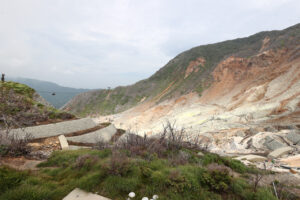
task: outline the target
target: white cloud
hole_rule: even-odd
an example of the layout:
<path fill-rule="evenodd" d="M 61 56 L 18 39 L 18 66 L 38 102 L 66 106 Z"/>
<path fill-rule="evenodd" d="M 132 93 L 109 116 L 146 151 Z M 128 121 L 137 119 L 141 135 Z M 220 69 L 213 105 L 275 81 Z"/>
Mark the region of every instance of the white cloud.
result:
<path fill-rule="evenodd" d="M 209 1 L 189 0 L 185 1 L 173 0 L 154 0 L 150 1 L 128 0 L 91 0 L 87 1 L 81 0 L 46 0 L 42 1 L 36 0 L 10 0 L 0 2 L 0 70 L 11 76 L 21 76 L 52 81 L 68 86 L 97 88 L 130 84 L 149 76 L 161 67 L 177 54 L 194 46 L 245 36 L 264 30 L 281 29 L 300 22 L 300 6 L 298 0 L 250 0 L 246 1 L 232 0 L 225 1 L 217 0 Z"/>

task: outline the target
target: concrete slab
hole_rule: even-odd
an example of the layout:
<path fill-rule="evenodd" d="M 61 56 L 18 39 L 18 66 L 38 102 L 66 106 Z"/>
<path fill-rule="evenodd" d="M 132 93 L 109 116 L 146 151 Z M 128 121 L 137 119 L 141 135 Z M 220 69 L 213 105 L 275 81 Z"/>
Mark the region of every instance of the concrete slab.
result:
<path fill-rule="evenodd" d="M 111 199 L 95 194 L 86 192 L 80 189 L 77 188 L 75 189 L 64 198 L 62 199 L 65 200 L 111 200 Z"/>
<path fill-rule="evenodd" d="M 279 148 L 271 152 L 268 156 L 270 158 L 277 158 L 283 155 L 287 154 L 294 149 L 291 147 L 281 147 L 283 148 Z"/>
<path fill-rule="evenodd" d="M 66 150 L 69 149 L 69 146 L 65 136 L 63 135 L 61 135 L 58 137 L 62 150 Z"/>
<path fill-rule="evenodd" d="M 114 134 L 118 131 L 117 130 L 114 125 L 111 124 L 111 125 L 102 129 L 89 133 L 83 135 L 71 137 L 66 137 L 67 141 L 72 142 L 87 144 L 95 144 L 100 141 L 107 142 L 109 142 Z"/>
<path fill-rule="evenodd" d="M 79 146 L 73 145 L 69 145 L 69 150 L 73 150 L 86 149 L 91 149 L 91 147 L 85 146 Z"/>
<path fill-rule="evenodd" d="M 10 133 L 15 135 L 19 138 L 21 139 L 25 138 L 27 134 L 29 134 L 31 138 L 35 139 L 51 137 L 56 136 L 63 135 L 92 128 L 96 127 L 96 123 L 90 118 L 81 118 L 83 119 L 74 120 L 44 125 L 30 127 L 19 129 L 12 129 Z"/>
<path fill-rule="evenodd" d="M 248 154 L 250 155 L 240 156 L 233 159 L 242 160 L 246 160 L 254 162 L 262 162 L 267 160 L 267 158 L 262 156 L 254 155 Z"/>

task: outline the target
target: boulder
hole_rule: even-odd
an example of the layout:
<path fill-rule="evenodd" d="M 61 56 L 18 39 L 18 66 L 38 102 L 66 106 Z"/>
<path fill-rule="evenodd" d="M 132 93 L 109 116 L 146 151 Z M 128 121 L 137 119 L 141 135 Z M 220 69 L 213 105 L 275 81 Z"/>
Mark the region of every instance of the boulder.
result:
<path fill-rule="evenodd" d="M 286 137 L 288 137 L 286 138 L 294 144 L 299 144 L 300 146 L 300 135 L 297 131 L 293 130 L 294 131 L 289 132 Z"/>
<path fill-rule="evenodd" d="M 80 189 L 76 188 L 64 198 L 62 199 L 65 200 L 111 200 L 111 199 L 95 194 L 86 192 Z"/>
<path fill-rule="evenodd" d="M 267 126 L 269 127 L 265 127 L 264 130 L 264 131 L 269 132 L 277 132 L 278 130 L 272 126 Z"/>
<path fill-rule="evenodd" d="M 246 135 L 255 135 L 260 132 L 258 130 L 254 128 L 251 128 L 245 131 Z"/>
<path fill-rule="evenodd" d="M 283 148 L 279 148 L 271 152 L 268 156 L 270 158 L 277 158 L 283 155 L 287 154 L 293 150 L 293 148 L 291 147 L 281 147 Z"/>
<path fill-rule="evenodd" d="M 246 160 L 254 162 L 262 162 L 267 160 L 267 158 L 262 156 L 254 155 L 249 154 L 251 155 L 240 156 L 235 158 L 235 159 L 240 160 Z"/>
<path fill-rule="evenodd" d="M 142 137 L 138 135 L 126 132 L 126 134 L 125 132 L 122 136 L 121 135 L 118 139 L 115 144 L 120 145 L 124 144 L 125 143 L 129 140 L 134 140 L 136 141 L 143 140 L 143 137 Z M 155 136 L 151 136 L 154 138 L 155 138 Z"/>
<path fill-rule="evenodd" d="M 201 152 L 198 152 L 197 155 L 201 157 L 205 155 Z"/>
<path fill-rule="evenodd" d="M 286 147 L 287 145 L 269 136 L 268 135 L 265 139 L 264 145 L 270 150 L 274 151 L 275 150 L 279 148 Z"/>

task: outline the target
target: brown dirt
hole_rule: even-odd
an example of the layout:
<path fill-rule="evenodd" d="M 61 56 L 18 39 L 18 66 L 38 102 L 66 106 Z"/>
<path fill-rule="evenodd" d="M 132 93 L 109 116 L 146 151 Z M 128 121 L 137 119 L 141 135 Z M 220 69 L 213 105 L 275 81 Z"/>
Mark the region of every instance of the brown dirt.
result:
<path fill-rule="evenodd" d="M 18 170 L 38 170 L 37 165 L 44 161 L 31 160 L 24 158 L 26 157 L 9 158 L 5 157 L 0 159 L 0 165 L 4 165 Z"/>
<path fill-rule="evenodd" d="M 58 137 L 49 137 L 51 138 L 41 139 L 35 140 L 28 144 L 28 145 L 32 147 L 33 151 L 48 150 L 60 150 L 61 148 L 60 143 Z"/>
<path fill-rule="evenodd" d="M 185 72 L 185 74 L 184 79 L 188 77 L 191 73 L 196 72 L 200 71 L 199 70 L 200 65 L 204 66 L 206 62 L 206 60 L 202 57 L 197 58 L 195 61 L 190 61 L 190 62 Z"/>
<path fill-rule="evenodd" d="M 208 103 L 215 102 L 215 100 L 223 97 L 230 94 L 236 87 L 239 92 L 232 97 L 232 100 L 236 100 L 243 96 L 245 91 L 246 91 L 252 87 L 268 83 L 280 75 L 288 70 L 291 66 L 283 66 L 284 61 L 286 60 L 289 54 L 288 54 L 286 49 L 283 49 L 275 51 L 266 51 L 256 56 L 249 58 L 244 58 L 236 57 L 232 56 L 219 63 L 215 69 L 212 74 L 214 79 L 212 86 L 208 90 L 203 93 L 201 100 L 204 103 Z M 244 102 L 238 102 L 239 105 Z M 245 101 L 246 97 L 243 98 Z"/>
<path fill-rule="evenodd" d="M 37 122 L 35 126 L 44 125 L 55 123 L 57 123 L 61 122 L 75 120 L 79 118 L 74 118 L 72 119 L 64 119 L 66 120 L 58 119 L 49 119 L 46 121 L 41 122 Z"/>
<path fill-rule="evenodd" d="M 298 155 L 299 156 L 295 156 L 279 160 L 282 162 L 285 163 L 291 167 L 299 167 L 300 169 L 300 156 Z"/>
<path fill-rule="evenodd" d="M 271 38 L 267 36 L 267 37 L 264 38 L 262 42 L 262 46 L 260 50 L 260 52 L 261 52 L 269 46 L 270 39 Z"/>

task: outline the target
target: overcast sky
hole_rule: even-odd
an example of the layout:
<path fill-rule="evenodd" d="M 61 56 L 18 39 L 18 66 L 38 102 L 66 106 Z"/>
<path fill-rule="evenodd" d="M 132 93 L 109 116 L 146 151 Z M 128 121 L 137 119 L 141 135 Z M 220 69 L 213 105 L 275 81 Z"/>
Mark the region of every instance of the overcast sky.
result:
<path fill-rule="evenodd" d="M 66 86 L 85 88 L 99 88 L 114 87 L 120 85 L 127 85 L 148 77 L 164 65 L 177 54 L 198 45 L 212 43 L 234 38 L 248 36 L 257 32 L 266 30 L 283 29 L 300 22 L 300 0 L 173 0 L 0 0 L 0 71 L 10 76 L 31 78 L 50 81 Z"/>

